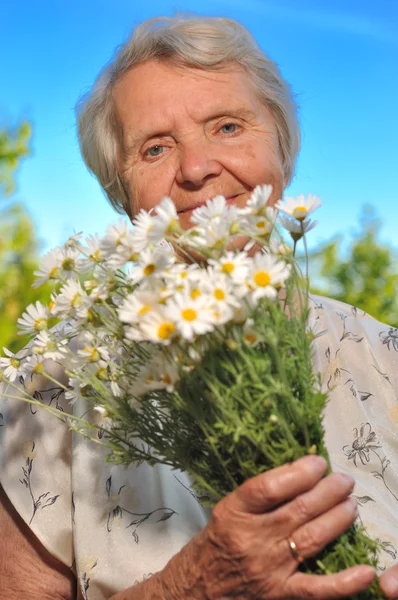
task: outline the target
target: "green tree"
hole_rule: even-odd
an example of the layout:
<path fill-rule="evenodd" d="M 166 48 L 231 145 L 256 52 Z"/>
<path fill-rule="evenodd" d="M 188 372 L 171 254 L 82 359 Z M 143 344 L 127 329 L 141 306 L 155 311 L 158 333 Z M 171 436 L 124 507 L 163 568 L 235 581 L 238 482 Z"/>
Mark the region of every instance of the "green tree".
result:
<path fill-rule="evenodd" d="M 311 253 L 310 260 L 311 279 L 312 283 L 311 288 L 314 293 L 332 297 L 362 309 L 379 320 L 393 326 L 398 326 L 398 270 L 396 253 L 391 246 L 384 244 L 380 241 L 380 222 L 375 216 L 373 209 L 365 206 L 361 220 L 360 230 L 354 237 L 346 250 L 342 250 L 346 245 L 342 237 L 337 237 Z"/>
<path fill-rule="evenodd" d="M 31 136 L 31 127 L 30 123 L 23 121 L 14 128 L 0 130 L 0 190 L 6 195 L 11 194 L 15 188 L 15 179 L 14 175 L 20 164 L 21 160 L 29 154 L 29 143 Z"/>
<path fill-rule="evenodd" d="M 29 155 L 29 141 L 32 129 L 28 123 L 22 123 L 13 130 L 0 130 L 0 194 L 3 206 L 0 210 L 0 352 L 3 346 L 15 352 L 26 344 L 26 338 L 17 334 L 17 320 L 28 305 L 38 300 L 47 301 L 49 296 L 49 288 L 34 289 L 32 285 L 34 278 L 34 272 L 38 265 L 39 245 L 37 240 L 33 221 L 22 205 L 14 202 L 9 198 L 15 188 L 15 179 L 16 171 L 23 157 Z"/>

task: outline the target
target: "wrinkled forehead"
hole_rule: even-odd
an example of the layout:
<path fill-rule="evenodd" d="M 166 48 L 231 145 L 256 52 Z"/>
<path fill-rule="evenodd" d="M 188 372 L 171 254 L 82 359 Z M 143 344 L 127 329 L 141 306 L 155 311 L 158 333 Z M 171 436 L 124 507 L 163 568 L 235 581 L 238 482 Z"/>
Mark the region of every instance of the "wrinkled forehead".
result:
<path fill-rule="evenodd" d="M 227 115 L 250 119 L 267 110 L 249 76 L 239 65 L 229 64 L 217 71 L 180 66 L 166 61 L 150 60 L 135 66 L 122 76 L 115 86 L 113 94 L 116 117 L 120 128 L 123 140 L 130 145 L 142 138 L 183 124 L 189 120 L 200 123 L 222 115 Z"/>

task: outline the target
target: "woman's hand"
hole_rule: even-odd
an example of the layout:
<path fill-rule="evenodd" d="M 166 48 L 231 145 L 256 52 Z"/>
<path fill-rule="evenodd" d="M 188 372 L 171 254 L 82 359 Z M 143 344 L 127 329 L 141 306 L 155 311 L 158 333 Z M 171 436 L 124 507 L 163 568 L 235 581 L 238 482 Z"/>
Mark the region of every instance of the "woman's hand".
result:
<path fill-rule="evenodd" d="M 326 468 L 326 460 L 315 456 L 307 456 L 293 463 L 252 478 L 216 505 L 208 525 L 167 564 L 163 571 L 141 584 L 117 596 L 113 600 L 155 599 L 180 600 L 219 600 L 236 599 L 253 600 L 314 598 L 319 599 L 348 597 L 368 587 L 375 577 L 375 569 L 361 565 L 336 574 L 324 576 L 307 575 L 297 571 L 299 559 L 314 556 L 326 545 L 348 529 L 356 517 L 356 502 L 348 497 L 354 485 L 352 478 L 336 473 L 323 478 Z"/>

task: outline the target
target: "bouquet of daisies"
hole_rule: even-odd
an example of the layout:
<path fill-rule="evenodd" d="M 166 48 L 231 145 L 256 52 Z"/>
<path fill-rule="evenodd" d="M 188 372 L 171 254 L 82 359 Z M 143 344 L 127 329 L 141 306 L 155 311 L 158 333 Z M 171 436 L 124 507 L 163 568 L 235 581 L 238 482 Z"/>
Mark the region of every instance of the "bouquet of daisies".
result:
<path fill-rule="evenodd" d="M 49 305 L 30 305 L 19 320 L 20 332 L 32 335 L 33 339 L 17 357 L 5 349 L 6 357 L 0 360 L 10 390 L 18 379 L 40 374 L 52 379 L 46 367 L 48 359 L 62 363 L 70 382 L 63 390 L 71 405 L 70 415 L 45 406 L 74 430 L 109 448 L 108 460 L 125 465 L 145 461 L 150 464 L 161 463 L 191 473 L 197 493 L 212 505 L 252 476 L 313 452 L 326 456 L 323 438 L 322 413 L 327 397 L 312 366 L 312 346 L 316 333 L 308 327 L 308 278 L 303 277 L 295 258 L 296 244 L 315 225 L 308 217 L 321 203 L 313 196 L 287 199 L 270 208 L 271 186 L 258 186 L 244 208 L 238 208 L 219 196 L 192 212 L 192 229 L 182 231 L 173 201 L 165 197 L 151 214 L 141 210 L 130 229 L 125 220 L 109 227 L 104 237 L 92 236 L 82 242 L 80 234 L 69 239 L 63 247 L 55 249 L 44 257 L 37 273 L 37 285 L 51 280 L 55 287 Z M 377 546 L 355 525 L 349 531 L 301 567 L 311 573 L 331 573 L 359 563 L 376 565 Z M 383 598 L 376 583 L 359 598 Z M 279 224 L 290 233 L 294 247 L 288 246 L 278 230 Z M 72 414 L 82 399 L 91 411 Z M 25 392 L 24 399 L 35 404 L 40 402 Z"/>

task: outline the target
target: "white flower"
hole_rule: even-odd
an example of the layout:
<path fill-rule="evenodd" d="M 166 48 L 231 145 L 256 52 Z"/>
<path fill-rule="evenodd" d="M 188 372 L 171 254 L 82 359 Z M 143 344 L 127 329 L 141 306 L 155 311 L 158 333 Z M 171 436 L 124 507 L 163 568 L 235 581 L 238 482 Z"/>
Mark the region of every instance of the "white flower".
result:
<path fill-rule="evenodd" d="M 76 314 L 78 309 L 82 308 L 87 301 L 87 295 L 81 286 L 80 281 L 68 281 L 61 289 L 55 300 L 54 306 L 52 308 L 52 314 L 62 318 L 74 317 Z"/>
<path fill-rule="evenodd" d="M 228 205 L 224 196 L 218 195 L 206 202 L 206 204 L 201 206 L 193 211 L 191 218 L 191 222 L 197 224 L 199 231 L 206 235 L 204 232 L 209 231 L 210 235 L 213 231 L 217 236 L 217 226 L 222 222 L 223 229 L 232 235 L 238 233 L 239 229 L 239 209 L 233 204 Z"/>
<path fill-rule="evenodd" d="M 148 237 L 150 242 L 157 244 L 167 236 L 180 231 L 179 220 L 175 205 L 169 197 L 166 197 L 156 206 L 155 211 L 156 215 L 152 217 L 152 227 L 149 228 L 148 233 Z"/>
<path fill-rule="evenodd" d="M 134 246 L 137 252 L 141 252 L 150 246 L 152 243 L 150 240 L 149 235 L 154 226 L 153 219 L 151 215 L 153 209 L 148 212 L 143 209 L 141 209 L 138 214 L 133 220 L 133 230 L 132 235 Z"/>
<path fill-rule="evenodd" d="M 248 201 L 243 209 L 240 209 L 240 213 L 246 216 L 249 215 L 261 217 L 267 215 L 266 209 L 271 207 L 268 207 L 268 203 L 273 189 L 272 185 L 257 185 L 253 191 L 252 195 Z"/>
<path fill-rule="evenodd" d="M 289 232 L 293 240 L 296 242 L 302 238 L 304 234 L 308 233 L 311 230 L 317 225 L 317 221 L 311 221 L 310 219 L 306 219 L 299 221 L 297 219 L 284 215 L 280 215 L 278 219 L 279 223 Z"/>
<path fill-rule="evenodd" d="M 27 358 L 24 364 L 26 370 L 26 374 L 29 375 L 41 374 L 45 371 L 43 363 L 45 359 L 43 355 L 33 354 Z"/>
<path fill-rule="evenodd" d="M 99 264 L 104 261 L 104 256 L 101 247 L 101 239 L 99 235 L 95 234 L 96 235 L 91 235 L 86 238 L 85 242 L 88 246 L 82 247 L 81 252 L 86 258 L 82 260 L 82 264 L 85 269 L 95 266 Z"/>
<path fill-rule="evenodd" d="M 36 305 L 30 304 L 22 316 L 17 322 L 20 330 L 17 334 L 35 334 L 48 328 L 49 311 L 48 308 L 43 305 L 37 300 Z"/>
<path fill-rule="evenodd" d="M 87 384 L 77 378 L 70 377 L 68 386 L 69 390 L 65 392 L 65 399 L 68 400 L 70 405 L 72 406 L 76 403 L 77 399 L 81 398 L 84 394 L 84 389 Z"/>
<path fill-rule="evenodd" d="M 192 340 L 197 335 L 201 335 L 210 331 L 214 328 L 216 320 L 212 310 L 210 310 L 206 297 L 200 296 L 193 300 L 190 295 L 185 293 L 180 293 L 170 300 L 165 308 L 165 312 L 172 322 L 176 323 L 177 328 L 185 340 Z"/>
<path fill-rule="evenodd" d="M 44 283 L 50 280 L 60 281 L 61 277 L 61 272 L 60 267 L 62 255 L 60 248 L 55 248 L 43 256 L 39 264 L 39 267 L 37 271 L 34 271 L 34 274 L 37 278 L 32 287 L 38 287 Z"/>
<path fill-rule="evenodd" d="M 228 206 L 225 197 L 221 195 L 217 195 L 212 199 L 207 200 L 205 204 L 195 209 L 192 214 L 191 218 L 191 222 L 199 225 L 208 226 L 212 222 L 217 222 L 228 214 Z"/>
<path fill-rule="evenodd" d="M 139 258 L 138 263 L 131 268 L 128 274 L 128 278 L 132 283 L 136 284 L 149 277 L 157 277 L 161 276 L 164 270 L 170 268 L 175 261 L 175 254 L 166 246 L 160 246 L 153 249 L 148 248 L 142 252 Z"/>
<path fill-rule="evenodd" d="M 175 263 L 169 270 L 165 271 L 163 277 L 166 285 L 167 286 L 161 289 L 161 294 L 162 298 L 167 298 L 174 295 L 177 292 L 185 291 L 189 286 L 193 285 L 200 280 L 201 276 L 203 276 L 203 270 L 195 263 L 188 265 L 179 263 Z"/>
<path fill-rule="evenodd" d="M 78 248 L 72 247 L 65 247 L 61 249 L 59 260 L 60 260 L 60 271 L 62 279 L 77 279 L 80 271 L 82 270 L 83 264 L 82 260 L 80 258 L 80 252 Z"/>
<path fill-rule="evenodd" d="M 48 331 L 42 331 L 34 340 L 34 344 L 32 348 L 33 354 L 38 354 L 42 355 L 44 359 L 50 359 L 55 361 L 59 361 L 64 359 L 67 353 L 67 348 L 65 347 L 68 342 L 66 339 L 62 339 L 58 340 L 53 336 L 50 335 Z"/>
<path fill-rule="evenodd" d="M 320 200 L 317 196 L 309 194 L 306 199 L 303 194 L 296 198 L 290 197 L 286 197 L 284 203 L 281 200 L 276 203 L 275 208 L 292 217 L 300 221 L 304 221 L 308 216 L 311 213 L 317 209 L 322 204 Z"/>
<path fill-rule="evenodd" d="M 25 364 L 22 357 L 18 357 L 10 351 L 7 348 L 3 347 L 3 351 L 7 356 L 9 358 L 0 357 L 0 369 L 2 369 L 4 375 L 9 381 L 14 382 L 17 378 L 25 376 L 27 372 Z"/>
<path fill-rule="evenodd" d="M 222 251 L 231 240 L 232 236 L 230 225 L 226 219 L 220 220 L 215 220 L 210 222 L 206 225 L 197 226 L 195 229 L 187 231 L 187 239 L 189 239 L 189 244 L 194 248 L 200 249 L 201 248 L 212 251 Z M 195 233 L 193 236 L 193 230 Z"/>
<path fill-rule="evenodd" d="M 234 315 L 234 310 L 240 306 L 240 303 L 234 293 L 234 288 L 231 280 L 228 276 L 215 273 L 209 269 L 207 281 L 203 283 L 203 288 L 209 299 L 209 306 L 218 325 L 224 324 L 232 319 Z"/>
<path fill-rule="evenodd" d="M 159 305 L 160 296 L 159 295 L 160 289 L 156 290 L 152 287 L 151 288 L 142 290 L 138 289 L 133 293 L 128 295 L 122 302 L 120 306 L 117 310 L 118 316 L 121 322 L 131 324 L 137 323 L 149 312 L 155 310 Z"/>
<path fill-rule="evenodd" d="M 167 314 L 166 316 L 164 307 L 160 306 L 158 311 L 152 311 L 145 315 L 140 324 L 140 328 L 128 328 L 125 333 L 127 339 L 141 341 L 146 341 L 164 344 L 168 346 L 177 334 L 176 323 Z"/>
<path fill-rule="evenodd" d="M 85 332 L 83 336 L 82 335 L 83 348 L 77 351 L 77 355 L 83 358 L 88 363 L 95 363 L 101 361 L 108 361 L 110 356 L 109 351 L 105 346 L 101 345 L 101 340 L 97 338 L 90 332 Z"/>
<path fill-rule="evenodd" d="M 246 252 L 242 251 L 236 254 L 231 251 L 227 251 L 217 260 L 213 259 L 209 259 L 208 262 L 213 268 L 216 273 L 221 273 L 227 276 L 235 283 L 240 284 L 245 280 L 251 260 L 247 256 Z"/>
<path fill-rule="evenodd" d="M 251 297 L 255 303 L 261 298 L 266 297 L 273 299 L 277 297 L 277 290 L 286 280 L 289 277 L 291 268 L 283 261 L 279 260 L 270 254 L 258 253 L 253 257 L 246 284 L 251 292 Z"/>
<path fill-rule="evenodd" d="M 263 214 L 259 215 L 249 213 L 242 222 L 241 228 L 243 233 L 257 237 L 269 238 L 274 226 L 278 211 L 271 207 L 266 206 L 263 210 Z"/>
<path fill-rule="evenodd" d="M 125 220 L 121 218 L 116 224 L 112 224 L 108 227 L 106 235 L 102 238 L 100 243 L 101 251 L 106 259 L 110 257 L 124 241 L 130 237 L 131 232 L 128 224 Z"/>

